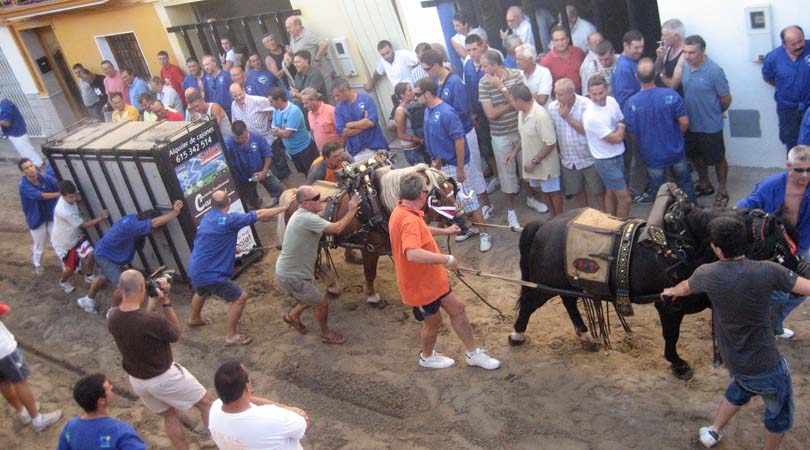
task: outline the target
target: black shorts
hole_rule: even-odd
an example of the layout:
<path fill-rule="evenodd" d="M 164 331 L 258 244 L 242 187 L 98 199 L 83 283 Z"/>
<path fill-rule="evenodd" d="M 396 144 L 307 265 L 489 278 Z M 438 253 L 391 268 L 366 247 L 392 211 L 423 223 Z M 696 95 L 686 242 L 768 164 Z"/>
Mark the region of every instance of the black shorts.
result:
<path fill-rule="evenodd" d="M 307 176 L 310 168 L 314 160 L 318 158 L 320 154 L 315 143 L 314 139 L 312 139 L 307 147 L 302 151 L 294 155 L 291 155 L 291 158 L 297 171 Z"/>
<path fill-rule="evenodd" d="M 452 292 L 452 289 L 446 293 L 440 296 L 439 298 L 432 302 L 422 306 L 414 307 L 412 309 L 414 317 L 417 321 L 421 321 L 438 313 L 441 306 L 441 302 L 443 298 L 444 298 Z"/>
<path fill-rule="evenodd" d="M 685 136 L 685 155 L 691 159 L 700 158 L 704 160 L 707 165 L 714 165 L 722 162 L 725 158 L 725 148 L 723 134 L 722 129 L 717 133 L 707 133 L 686 131 Z"/>

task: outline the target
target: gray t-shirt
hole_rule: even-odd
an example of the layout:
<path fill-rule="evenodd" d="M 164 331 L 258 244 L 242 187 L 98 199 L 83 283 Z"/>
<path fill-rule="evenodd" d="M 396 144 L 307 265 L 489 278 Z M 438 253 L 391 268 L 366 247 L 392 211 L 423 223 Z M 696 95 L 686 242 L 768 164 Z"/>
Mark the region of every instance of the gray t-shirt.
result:
<path fill-rule="evenodd" d="M 291 216 L 284 234 L 282 251 L 276 262 L 276 274 L 279 276 L 304 279 L 310 280 L 314 278 L 314 267 L 317 259 L 318 247 L 322 232 L 331 223 L 325 219 L 300 207 Z"/>
<path fill-rule="evenodd" d="M 700 266 L 689 279 L 690 290 L 696 294 L 706 293 L 712 302 L 718 347 L 725 364 L 732 373 L 753 374 L 765 371 L 776 365 L 781 358 L 770 322 L 769 304 L 772 291 L 791 292 L 798 278 L 795 273 L 773 262 L 767 261 L 753 261 L 744 258 L 740 260 L 724 260 Z"/>

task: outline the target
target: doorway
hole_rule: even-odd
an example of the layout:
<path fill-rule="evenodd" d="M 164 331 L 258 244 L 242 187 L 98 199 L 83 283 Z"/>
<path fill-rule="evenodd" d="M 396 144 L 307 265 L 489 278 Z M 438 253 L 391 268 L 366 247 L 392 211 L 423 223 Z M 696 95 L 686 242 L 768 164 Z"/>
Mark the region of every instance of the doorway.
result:
<path fill-rule="evenodd" d="M 83 103 L 80 91 L 73 74 L 65 58 L 55 34 L 50 26 L 37 28 L 34 30 L 53 74 L 71 110 L 75 116 L 73 122 L 87 113 Z M 56 93 L 49 89 L 49 94 L 53 97 Z M 43 78 L 48 75 L 40 69 Z"/>

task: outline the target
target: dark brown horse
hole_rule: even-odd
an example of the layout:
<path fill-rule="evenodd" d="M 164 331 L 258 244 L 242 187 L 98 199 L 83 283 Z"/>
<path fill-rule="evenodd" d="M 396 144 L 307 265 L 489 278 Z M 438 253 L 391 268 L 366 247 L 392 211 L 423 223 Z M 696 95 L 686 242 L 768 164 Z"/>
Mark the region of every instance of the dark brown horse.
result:
<path fill-rule="evenodd" d="M 391 254 L 390 243 L 387 227 L 388 219 L 399 198 L 399 181 L 404 175 L 415 172 L 425 177 L 429 191 L 429 200 L 425 210 L 426 221 L 438 221 L 444 218 L 430 205 L 455 207 L 454 199 L 455 189 L 452 179 L 443 173 L 424 164 L 402 169 L 393 169 L 387 165 L 376 168 L 365 184 L 361 183 L 347 183 L 351 186 L 346 190 L 338 189 L 337 185 L 324 183 L 314 186 L 322 192 L 322 199 L 326 204 L 323 214 L 329 221 L 337 221 L 348 213 L 348 200 L 354 192 L 359 192 L 363 200 L 361 207 L 356 216 L 340 235 L 325 235 L 322 241 L 321 249 L 339 247 L 361 250 L 364 270 L 365 284 L 364 292 L 368 304 L 375 306 L 382 306 L 381 299 L 374 286 L 379 257 Z M 291 206 L 285 215 L 278 218 L 278 236 L 283 239 L 286 224 L 298 205 L 295 199 L 296 189 L 290 189 L 281 194 L 280 203 L 291 201 Z M 330 293 L 339 293 L 333 273 L 323 259 L 317 271 L 327 285 Z M 376 205 L 372 204 L 377 197 Z M 457 213 L 460 218 L 464 214 Z"/>

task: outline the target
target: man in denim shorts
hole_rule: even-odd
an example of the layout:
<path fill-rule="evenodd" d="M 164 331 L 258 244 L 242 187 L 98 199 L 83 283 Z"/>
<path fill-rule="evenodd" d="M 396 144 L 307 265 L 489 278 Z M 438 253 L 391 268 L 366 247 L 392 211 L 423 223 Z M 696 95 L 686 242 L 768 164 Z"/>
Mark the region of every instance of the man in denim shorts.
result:
<path fill-rule="evenodd" d="M 699 267 L 689 279 L 663 291 L 661 297 L 682 297 L 694 294 L 707 294 L 712 304 L 718 348 L 731 377 L 724 399 L 711 426 L 700 428 L 700 441 L 709 449 L 724 437 L 723 429 L 736 412 L 754 396 L 761 395 L 765 404 L 764 423 L 766 429 L 765 449 L 777 449 L 785 433 L 792 428 L 794 413 L 794 398 L 790 373 L 787 362 L 777 349 L 776 340 L 770 325 L 769 307 L 772 291 L 790 291 L 803 295 L 810 295 L 810 281 L 771 261 L 754 261 L 746 259 L 743 253 L 747 246 L 744 223 L 734 218 L 718 216 L 709 223 L 711 246 L 719 261 Z"/>

